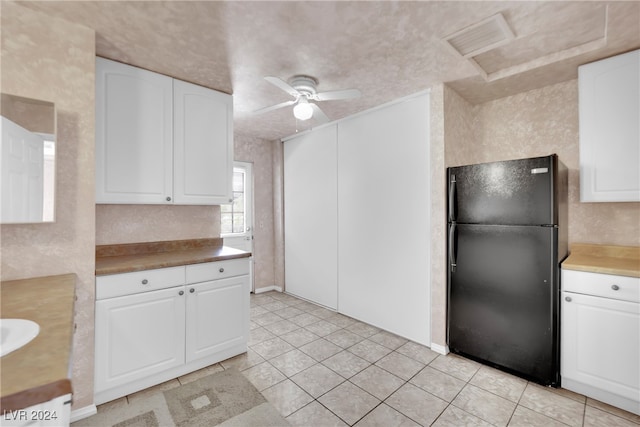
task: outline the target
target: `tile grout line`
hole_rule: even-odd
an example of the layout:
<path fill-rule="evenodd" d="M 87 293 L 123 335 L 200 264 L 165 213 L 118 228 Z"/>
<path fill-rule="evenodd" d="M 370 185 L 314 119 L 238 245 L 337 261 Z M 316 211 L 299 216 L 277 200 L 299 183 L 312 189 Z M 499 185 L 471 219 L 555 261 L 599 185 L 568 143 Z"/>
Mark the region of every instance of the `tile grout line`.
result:
<path fill-rule="evenodd" d="M 363 341 L 367 340 L 386 348 L 390 350 L 390 352 L 379 358 L 373 362 L 367 361 L 370 365 L 349 378 L 344 379 L 341 383 L 328 390 L 321 395 L 313 399 L 325 408 L 348 425 L 350 424 L 340 417 L 320 402 L 318 399 L 346 382 L 348 382 L 353 385 L 357 387 L 364 392 L 372 396 L 377 399 L 377 397 L 373 395 L 356 384 L 350 381 L 350 379 L 372 366 L 375 366 L 394 376 L 394 377 L 404 380 L 403 384 L 398 387 L 384 399 L 380 400 L 379 398 L 379 403 L 373 408 L 356 421 L 353 425 L 360 421 L 379 406 L 387 401 L 388 398 L 390 397 L 401 388 L 405 386 L 406 384 L 410 384 L 410 380 L 419 374 L 425 367 L 430 366 L 431 363 L 438 358 L 438 356 L 432 359 L 429 363 L 425 364 L 419 371 L 414 374 L 407 380 L 398 377 L 393 373 L 375 364 L 391 354 L 396 353 L 400 355 L 404 356 L 421 364 L 422 362 L 404 354 L 397 352 L 397 349 L 401 347 L 407 343 L 412 341 L 406 339 L 406 342 L 399 346 L 394 349 L 387 347 L 382 344 L 376 342 L 368 339 L 377 334 L 368 335 L 370 336 L 366 337 L 356 333 L 358 336 L 364 338 L 359 343 Z M 446 402 L 446 406 L 437 416 L 434 421 L 435 422 L 444 412 L 451 405 L 453 400 L 453 398 L 451 402 L 448 402 L 438 396 L 435 395 L 428 391 L 416 386 L 419 389 L 429 394 L 442 401 Z M 311 341 L 314 342 L 320 339 L 324 339 L 325 337 L 341 330 L 346 330 L 350 332 L 346 327 L 340 327 L 342 328 L 324 336 L 320 336 L 317 340 Z M 417 423 L 417 422 L 407 415 L 403 413 L 392 407 L 390 407 L 405 417 Z M 323 361 L 315 361 L 320 364 L 321 364 L 343 378 L 340 374 L 334 371 L 329 367 L 328 367 L 322 363 Z M 289 377 L 286 377 L 289 379 L 306 393 L 309 394 L 302 387 Z M 358 344 L 357 343 L 349 347 L 345 348 L 341 347 L 341 351 L 349 351 L 348 349 Z M 451 375 L 440 370 L 435 367 L 430 368 L 435 369 L 446 375 Z M 300 350 L 300 348 L 296 346 L 295 350 L 296 348 L 304 353 L 304 350 Z M 465 381 L 465 387 L 469 382 L 470 381 Z M 302 328 L 306 329 L 306 327 L 301 327 L 295 330 L 297 330 Z M 466 413 L 469 413 L 460 408 L 459 409 Z M 353 353 L 349 352 L 357 357 L 360 357 Z M 304 407 L 311 403 L 310 401 L 308 404 L 303 406 Z M 320 318 L 320 320 L 326 320 L 321 318 Z M 357 323 L 359 321 L 354 319 Z M 378 330 L 382 332 L 384 330 Z M 305 353 L 309 356 L 314 358 L 306 353 Z M 273 358 L 278 357 L 277 355 Z M 306 368 L 305 370 L 310 369 Z M 298 410 L 303 409 L 299 408 Z M 329 358 L 323 359 L 325 360 Z M 283 373 L 283 375 L 287 375 Z M 268 361 L 267 359 L 264 360 Z M 276 369 L 278 368 L 273 367 Z M 338 326 L 340 325 L 335 325 Z M 314 331 L 309 331 L 312 332 Z M 289 350 L 292 351 L 294 350 Z M 475 372 L 474 375 L 475 377 Z M 291 415 L 294 413 L 290 414 Z"/>
<path fill-rule="evenodd" d="M 325 309 L 324 310 L 332 311 L 332 314 L 323 317 L 315 316 L 318 320 L 303 326 L 289 320 L 296 316 L 285 318 L 272 311 L 267 312 L 272 313 L 281 318 L 281 320 L 286 320 L 296 325 L 297 328 L 282 334 L 273 334 L 293 347 L 289 352 L 294 350 L 298 350 L 315 360 L 315 364 L 311 366 L 319 364 L 327 368 L 344 379 L 344 380 L 329 390 L 326 391 L 317 398 L 310 396 L 314 399 L 289 415 L 291 415 L 297 412 L 301 409 L 316 401 L 324 408 L 341 420 L 345 421 L 318 400 L 318 399 L 324 395 L 347 381 L 357 387 L 364 392 L 371 395 L 369 392 L 351 381 L 351 379 L 363 371 L 373 366 L 377 367 L 392 375 L 397 376 L 383 367 L 376 365 L 380 360 L 394 353 L 407 357 L 422 364 L 422 362 L 410 356 L 396 351 L 405 344 L 403 344 L 393 350 L 384 345 L 370 339 L 370 338 L 378 333 L 386 331 L 377 328 L 379 332 L 367 336 L 354 332 L 348 329 L 349 325 L 336 324 L 328 320 L 334 313 L 338 315 L 341 314 L 318 305 L 315 310 Z M 315 334 L 314 332 L 305 327 L 320 321 L 325 321 L 340 328 L 338 329 L 315 339 L 302 345 L 306 345 L 319 340 L 322 339 L 340 348 L 340 350 L 337 354 L 346 351 L 358 357 L 355 353 L 351 353 L 348 349 L 359 343 L 367 340 L 382 346 L 392 351 L 372 362 L 367 361 L 369 365 L 355 374 L 350 376 L 349 378 L 345 378 L 322 362 L 334 356 L 330 356 L 319 361 L 302 350 L 301 349 L 302 346 L 297 346 L 290 343 L 281 337 L 285 334 L 303 329 L 308 332 Z M 447 405 L 434 420 L 434 422 L 438 420 L 447 409 L 448 407 L 452 406 L 468 414 L 468 412 L 454 405 L 453 402 L 460 394 L 465 387 L 471 385 L 500 398 L 501 398 L 516 405 L 510 415 L 508 423 L 512 422 L 514 414 L 520 406 L 525 409 L 531 410 L 537 414 L 554 421 L 564 424 L 564 422 L 553 417 L 537 411 L 537 409 L 529 408 L 521 403 L 527 388 L 532 382 L 527 381 L 524 388 L 515 402 L 509 399 L 499 395 L 490 390 L 486 390 L 482 387 L 472 384 L 471 381 L 477 376 L 479 369 L 471 376 L 470 380 L 466 380 L 464 385 L 449 402 L 445 401 Z M 558 397 L 563 397 L 575 402 L 582 404 L 582 425 L 584 426 L 587 421 L 587 417 L 586 412 L 587 406 L 591 406 L 602 412 L 627 421 L 637 424 L 635 421 L 626 417 L 621 414 L 619 415 L 605 408 L 600 408 L 593 405 L 589 405 L 587 398 L 578 400 L 578 399 L 572 396 L 562 394 L 555 390 L 550 390 L 550 393 L 552 393 Z M 362 340 L 346 348 L 336 344 L 325 337 L 341 331 L 345 331 L 356 335 Z M 428 363 L 423 366 L 418 372 L 414 374 L 407 380 L 403 379 L 403 383 L 384 399 L 379 402 L 376 406 L 356 421 L 356 423 L 360 421 L 383 403 L 387 401 L 390 396 L 397 392 L 400 388 L 404 387 L 407 383 L 411 383 L 411 380 L 421 372 L 428 366 L 445 375 L 452 376 L 451 374 L 431 365 L 439 356 L 437 356 Z M 283 310 L 289 307 L 295 308 L 298 306 L 306 303 L 313 304 L 303 300 L 299 300 L 303 302 L 291 304 L 291 300 L 284 302 L 277 298 L 272 298 L 286 306 L 275 310 Z M 443 400 L 445 400 L 424 389 L 417 387 L 421 390 Z M 269 363 L 274 368 L 285 376 L 285 379 L 292 379 L 290 377 L 279 370 Z M 303 392 L 308 393 L 293 380 L 291 380 L 296 386 L 300 387 Z M 264 328 L 267 332 L 272 333 L 272 332 L 256 322 L 257 326 Z M 314 315 L 309 312 L 299 308 L 304 314 Z M 366 323 L 353 318 L 354 322 L 350 323 L 352 324 L 356 322 Z M 269 361 L 279 356 L 275 356 L 270 359 L 264 359 L 264 361 Z M 400 413 L 409 419 L 412 419 L 406 415 L 398 411 Z M 302 372 L 311 367 L 308 367 L 299 372 Z M 255 305 L 259 307 L 267 304 Z M 284 380 L 277 382 L 278 384 Z M 409 339 L 407 342 L 411 342 Z M 287 352 L 282 353 L 286 354 Z M 472 414 L 470 415 L 477 416 Z"/>

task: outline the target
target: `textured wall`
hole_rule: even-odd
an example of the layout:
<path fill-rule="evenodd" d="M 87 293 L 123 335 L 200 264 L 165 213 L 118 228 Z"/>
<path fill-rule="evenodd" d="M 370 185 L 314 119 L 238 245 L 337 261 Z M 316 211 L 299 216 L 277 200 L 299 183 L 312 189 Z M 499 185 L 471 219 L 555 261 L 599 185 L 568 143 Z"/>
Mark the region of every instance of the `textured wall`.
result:
<path fill-rule="evenodd" d="M 284 186 L 283 182 L 284 176 L 284 156 L 283 143 L 279 140 L 272 142 L 273 187 L 273 208 L 274 230 L 274 267 L 275 285 L 285 289 L 286 285 L 285 280 L 284 239 Z"/>
<path fill-rule="evenodd" d="M 96 244 L 101 245 L 108 244 L 146 242 L 172 240 L 219 237 L 220 233 L 220 206 L 187 206 L 155 205 L 96 205 Z"/>
<path fill-rule="evenodd" d="M 1 21 L 2 61 L 1 91 L 15 95 L 54 102 L 57 114 L 57 167 L 56 222 L 47 224 L 1 226 L 2 280 L 7 280 L 67 273 L 74 273 L 78 276 L 74 342 L 72 366 L 74 397 L 73 408 L 77 409 L 93 403 L 94 269 L 95 231 L 94 190 L 94 83 L 95 37 L 93 30 L 41 14 L 11 2 L 3 1 Z"/>
<path fill-rule="evenodd" d="M 446 247 L 446 190 L 445 167 L 445 117 L 444 102 L 445 92 L 452 91 L 445 86 L 441 84 L 431 87 L 430 98 L 430 151 L 431 207 L 431 237 L 430 258 L 431 266 L 430 270 L 431 290 L 431 343 L 444 347 L 446 346 L 447 294 Z"/>
<path fill-rule="evenodd" d="M 275 282 L 274 273 L 274 232 L 273 209 L 273 189 L 272 142 L 256 138 L 239 135 L 235 135 L 234 144 L 234 160 L 253 163 L 254 196 L 254 235 L 253 248 L 254 270 L 254 281 L 256 290 L 260 288 L 274 286 Z"/>
<path fill-rule="evenodd" d="M 579 203 L 579 141 L 578 118 L 578 80 L 569 81 L 482 104 L 476 107 L 476 121 L 475 132 L 478 137 L 469 151 L 475 161 L 480 162 L 539 156 L 556 153 L 569 169 L 569 242 L 640 246 L 640 203 Z"/>
<path fill-rule="evenodd" d="M 447 85 L 440 84 L 431 88 L 431 175 L 432 209 L 431 220 L 432 224 L 431 271 L 431 292 L 432 298 L 431 329 L 432 343 L 446 347 L 447 301 L 447 268 L 446 202 L 447 196 L 446 167 L 456 165 L 472 163 L 474 158 L 470 154 L 475 148 L 475 109 Z"/>
<path fill-rule="evenodd" d="M 432 126 L 431 144 L 437 144 L 439 135 L 438 125 L 443 126 L 444 150 L 445 167 L 476 163 L 540 156 L 556 153 L 569 169 L 569 242 L 640 246 L 640 203 L 579 203 L 579 166 L 578 91 L 577 79 L 473 106 L 446 85 L 432 88 L 431 122 Z M 441 271 L 442 257 L 446 258 L 446 238 L 437 225 L 437 218 L 443 217 L 446 207 L 442 205 L 442 213 L 436 212 L 440 207 L 435 205 L 431 215 L 434 222 L 432 254 L 432 340 L 435 344 L 444 345 L 446 336 L 446 270 Z M 433 153 L 438 147 L 432 147 L 432 178 L 435 183 L 442 168 L 440 159 Z M 434 204 L 447 198 L 445 189 L 432 185 L 432 197 Z"/>
<path fill-rule="evenodd" d="M 476 152 L 482 149 L 477 145 L 478 134 L 476 128 L 477 123 L 476 114 L 476 109 L 448 86 L 444 85 L 444 124 L 445 146 L 445 159 L 446 167 L 475 163 L 477 157 Z"/>
<path fill-rule="evenodd" d="M 220 210 L 218 206 L 176 206 L 154 205 L 96 205 L 96 245 L 141 242 L 216 237 L 220 237 Z M 254 240 L 255 284 L 256 288 L 274 285 L 273 231 L 272 156 L 272 144 L 268 141 L 240 135 L 234 135 L 234 160 L 253 163 L 254 185 Z"/>

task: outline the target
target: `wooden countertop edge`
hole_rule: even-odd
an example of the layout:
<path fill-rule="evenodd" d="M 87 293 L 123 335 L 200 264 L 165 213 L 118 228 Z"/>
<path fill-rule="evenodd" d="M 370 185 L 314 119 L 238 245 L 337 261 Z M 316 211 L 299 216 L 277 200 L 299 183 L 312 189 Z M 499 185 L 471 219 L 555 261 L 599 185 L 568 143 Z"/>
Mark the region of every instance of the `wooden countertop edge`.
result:
<path fill-rule="evenodd" d="M 622 276 L 633 277 L 640 278 L 640 272 L 627 270 L 623 269 L 604 267 L 600 266 L 586 265 L 570 264 L 563 263 L 562 268 L 566 270 L 570 270 L 588 272 L 595 273 L 608 274 Z"/>
<path fill-rule="evenodd" d="M 197 257 L 184 257 L 184 253 L 180 251 L 174 252 L 163 252 L 162 255 L 172 254 L 176 256 L 176 260 L 153 261 L 154 254 L 144 254 L 138 256 L 139 260 L 137 265 L 126 265 L 100 266 L 100 261 L 109 259 L 111 261 L 119 257 L 108 257 L 96 259 L 96 268 L 95 272 L 96 276 L 115 274 L 155 269 L 211 262 L 252 257 L 250 252 L 244 252 L 240 253 Z M 145 257 L 152 258 L 147 261 L 144 260 Z"/>
<path fill-rule="evenodd" d="M 2 316 L 8 318 L 23 318 L 35 321 L 40 325 L 40 332 L 33 341 L 21 348 L 0 358 L 0 367 L 2 371 L 2 383 L 0 401 L 0 411 L 13 411 L 30 407 L 73 392 L 70 374 L 70 366 L 72 354 L 75 292 L 78 277 L 72 273 L 68 274 L 2 281 L 1 293 Z M 35 291 L 37 298 L 32 297 Z"/>
<path fill-rule="evenodd" d="M 577 243 L 571 245 L 571 253 L 562 264 L 562 269 L 597 273 L 618 275 L 632 277 L 640 277 L 640 247 L 603 245 Z"/>
<path fill-rule="evenodd" d="M 62 379 L 52 383 L 46 384 L 6 396 L 2 396 L 0 400 L 0 412 L 4 413 L 10 411 L 15 411 L 49 401 L 63 395 L 72 393 L 71 379 Z"/>
<path fill-rule="evenodd" d="M 193 239 L 147 242 L 118 244 L 96 245 L 96 258 L 115 256 L 154 254 L 165 252 L 173 252 L 181 250 L 197 249 L 218 248 L 223 247 L 223 238 L 201 238 L 199 239 Z"/>

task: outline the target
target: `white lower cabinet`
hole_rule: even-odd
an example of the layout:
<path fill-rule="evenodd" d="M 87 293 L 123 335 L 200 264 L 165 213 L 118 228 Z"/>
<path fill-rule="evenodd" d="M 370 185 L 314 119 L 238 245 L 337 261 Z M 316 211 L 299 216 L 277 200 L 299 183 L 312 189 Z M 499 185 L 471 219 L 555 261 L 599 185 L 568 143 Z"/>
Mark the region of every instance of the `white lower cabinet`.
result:
<path fill-rule="evenodd" d="M 246 352 L 249 329 L 249 258 L 240 259 L 96 277 L 97 290 L 95 338 L 95 403 L 100 404 Z"/>
<path fill-rule="evenodd" d="M 640 286 L 640 279 L 635 278 L 567 270 L 563 270 L 562 285 L 561 376 L 562 374 L 562 387 L 640 415 L 640 304 L 638 300 L 638 290 Z"/>
<path fill-rule="evenodd" d="M 186 363 L 216 354 L 231 348 L 246 344 L 246 333 L 247 323 L 240 320 L 233 322 L 244 309 L 245 301 L 248 297 L 247 275 L 232 278 L 215 280 L 197 284 L 189 287 L 186 304 L 187 309 L 186 340 Z"/>
<path fill-rule="evenodd" d="M 168 369 L 183 365 L 185 360 L 185 299 L 183 286 L 102 300 L 96 302 L 96 341 L 95 345 L 96 357 L 96 390 L 109 389 L 139 380 Z"/>

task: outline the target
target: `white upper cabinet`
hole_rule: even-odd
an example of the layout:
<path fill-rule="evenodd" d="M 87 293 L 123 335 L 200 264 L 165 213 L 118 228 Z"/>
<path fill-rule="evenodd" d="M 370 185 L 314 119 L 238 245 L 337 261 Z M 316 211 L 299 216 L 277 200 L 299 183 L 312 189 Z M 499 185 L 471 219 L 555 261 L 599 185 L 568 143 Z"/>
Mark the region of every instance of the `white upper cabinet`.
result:
<path fill-rule="evenodd" d="M 581 202 L 613 202 L 640 201 L 640 49 L 625 54 L 588 64 L 579 67 L 580 151 Z"/>
<path fill-rule="evenodd" d="M 206 205 L 228 203 L 230 198 L 233 160 L 232 96 L 138 68 L 97 57 L 96 64 L 96 203 L 129 204 L 193 204 Z"/>
<path fill-rule="evenodd" d="M 167 203 L 166 198 L 172 196 L 172 171 L 173 109 L 172 105 L 173 91 L 172 78 L 97 57 L 96 66 L 96 203 Z"/>
<path fill-rule="evenodd" d="M 174 202 L 178 204 L 220 204 L 229 203 L 232 189 L 233 137 L 232 96 L 174 79 Z"/>

